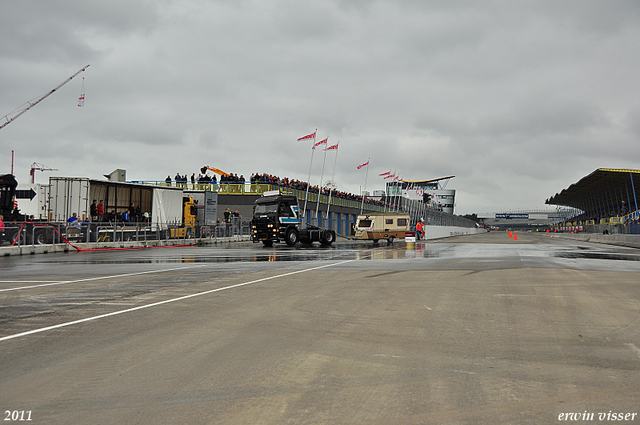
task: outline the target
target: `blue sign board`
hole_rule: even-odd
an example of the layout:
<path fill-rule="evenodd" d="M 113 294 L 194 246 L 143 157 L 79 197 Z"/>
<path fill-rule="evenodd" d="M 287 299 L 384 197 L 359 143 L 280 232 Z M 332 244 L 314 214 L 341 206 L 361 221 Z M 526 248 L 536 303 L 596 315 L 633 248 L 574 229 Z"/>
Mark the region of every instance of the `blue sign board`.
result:
<path fill-rule="evenodd" d="M 529 219 L 529 214 L 513 214 L 501 213 L 499 214 L 495 214 L 495 218 L 498 219 Z"/>

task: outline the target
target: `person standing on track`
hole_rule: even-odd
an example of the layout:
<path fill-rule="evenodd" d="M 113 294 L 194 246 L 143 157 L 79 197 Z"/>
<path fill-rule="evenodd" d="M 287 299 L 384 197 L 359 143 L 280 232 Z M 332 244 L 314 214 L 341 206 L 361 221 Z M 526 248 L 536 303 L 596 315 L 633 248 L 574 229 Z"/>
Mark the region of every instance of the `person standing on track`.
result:
<path fill-rule="evenodd" d="M 424 236 L 424 223 L 423 218 L 420 218 L 420 219 L 416 225 L 416 232 L 417 240 L 421 240 Z"/>

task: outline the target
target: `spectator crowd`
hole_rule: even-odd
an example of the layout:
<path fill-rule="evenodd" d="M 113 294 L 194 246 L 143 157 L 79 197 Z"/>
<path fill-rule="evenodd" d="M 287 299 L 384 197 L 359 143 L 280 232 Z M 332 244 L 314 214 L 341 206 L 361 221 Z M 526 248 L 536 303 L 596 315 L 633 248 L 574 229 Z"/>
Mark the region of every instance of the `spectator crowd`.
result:
<path fill-rule="evenodd" d="M 320 188 L 316 185 L 310 185 L 306 182 L 286 177 L 282 178 L 268 173 L 253 173 L 250 178 L 249 182 L 253 184 L 269 184 L 286 188 L 304 190 L 308 189 L 310 193 L 321 193 L 328 196 L 331 190 L 331 196 L 337 198 L 362 202 L 362 196 L 337 190 L 333 190 L 327 187 Z M 216 183 L 242 184 L 246 183 L 244 176 L 233 173 L 221 176 L 219 183 L 215 174 L 212 176 L 200 173 L 196 176 L 194 172 L 189 179 L 186 174 L 182 175 L 177 173 L 173 179 L 168 175 L 165 182 L 169 184 L 173 181 L 179 184 L 184 184 L 190 181 L 192 184 L 201 183 L 205 183 L 218 184 Z M 394 205 L 385 201 L 366 197 L 365 202 L 369 204 L 394 207 Z"/>

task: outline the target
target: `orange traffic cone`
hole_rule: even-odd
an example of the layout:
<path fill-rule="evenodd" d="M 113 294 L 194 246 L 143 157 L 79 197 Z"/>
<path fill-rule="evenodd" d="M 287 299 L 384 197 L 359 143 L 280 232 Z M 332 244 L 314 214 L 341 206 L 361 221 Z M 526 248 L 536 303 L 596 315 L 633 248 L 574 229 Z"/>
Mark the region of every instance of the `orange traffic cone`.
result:
<path fill-rule="evenodd" d="M 517 236 L 517 232 L 514 232 L 514 240 L 518 240 Z"/>
<path fill-rule="evenodd" d="M 509 237 L 512 238 L 513 238 L 513 234 L 512 231 L 508 231 Z"/>

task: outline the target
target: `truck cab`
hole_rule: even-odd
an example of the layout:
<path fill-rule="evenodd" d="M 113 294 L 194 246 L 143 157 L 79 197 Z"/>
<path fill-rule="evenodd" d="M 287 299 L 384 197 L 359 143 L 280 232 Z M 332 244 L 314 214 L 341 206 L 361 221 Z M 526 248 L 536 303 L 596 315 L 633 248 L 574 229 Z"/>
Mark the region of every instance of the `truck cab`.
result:
<path fill-rule="evenodd" d="M 278 191 L 274 191 L 275 193 L 266 192 L 264 196 L 255 201 L 253 216 L 251 223 L 251 237 L 253 242 L 261 242 L 266 246 L 271 246 L 275 242 L 279 242 L 283 241 L 292 246 L 296 244 L 299 240 L 299 227 L 300 223 L 298 203 L 296 197 L 291 195 L 280 195 Z"/>
<path fill-rule="evenodd" d="M 261 242 L 266 246 L 272 246 L 274 242 L 284 241 L 288 246 L 293 246 L 300 242 L 304 244 L 311 244 L 316 241 L 325 246 L 331 245 L 335 241 L 336 235 L 333 230 L 308 225 L 302 229 L 299 208 L 297 198 L 292 195 L 281 195 L 279 191 L 269 191 L 255 201 L 253 217 L 251 224 L 251 237 L 253 242 Z"/>

